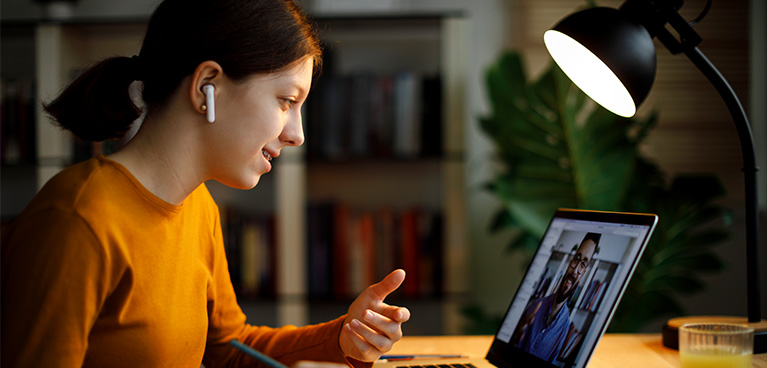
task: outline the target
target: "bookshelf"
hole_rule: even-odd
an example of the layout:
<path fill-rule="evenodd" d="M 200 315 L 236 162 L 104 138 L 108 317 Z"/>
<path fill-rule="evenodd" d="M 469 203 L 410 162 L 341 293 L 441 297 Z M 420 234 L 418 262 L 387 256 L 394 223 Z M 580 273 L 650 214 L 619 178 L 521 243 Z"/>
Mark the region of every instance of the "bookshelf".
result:
<path fill-rule="evenodd" d="M 2 214 L 3 224 L 15 214 L 19 213 L 36 192 L 35 185 L 28 185 L 36 182 L 36 146 L 34 101 L 36 94 L 34 80 L 35 71 L 33 62 L 35 57 L 34 44 L 35 27 L 28 24 L 4 24 L 0 37 L 0 63 L 2 70 L 0 77 L 0 136 L 0 165 L 2 169 L 1 183 L 2 191 Z"/>
<path fill-rule="evenodd" d="M 55 98 L 62 89 L 80 72 L 94 62 L 107 57 L 119 55 L 130 56 L 138 53 L 146 26 L 142 21 L 124 21 L 112 23 L 86 22 L 76 22 L 70 23 L 41 23 L 36 26 L 35 35 L 35 46 L 37 97 L 34 105 L 38 106 Z M 75 150 L 74 137 L 69 133 L 52 124 L 42 110 L 38 109 L 36 114 L 37 148 L 37 186 L 40 187 L 63 168 L 74 162 Z"/>
<path fill-rule="evenodd" d="M 333 286 L 329 288 L 310 273 L 307 293 L 312 305 L 309 322 L 318 322 L 334 314 L 343 313 L 349 302 L 343 296 L 343 276 L 338 277 L 339 270 L 348 270 L 352 279 L 379 279 L 394 264 L 409 271 L 406 283 L 393 297 L 393 302 L 408 306 L 425 325 L 405 326 L 406 333 L 440 334 L 460 332 L 461 320 L 457 310 L 468 290 L 467 253 L 465 234 L 463 115 L 466 57 L 466 22 L 460 14 L 419 14 L 412 15 L 320 17 L 318 23 L 327 48 L 323 74 L 307 104 L 305 123 L 307 138 L 302 164 L 306 175 L 306 200 L 313 211 L 338 214 L 339 209 L 353 226 L 364 235 L 366 226 L 380 233 L 375 239 L 374 265 L 365 260 L 364 249 L 350 252 L 345 266 L 330 266 L 335 272 L 318 274 Z M 410 262 L 403 248 L 408 221 L 415 221 L 425 234 L 413 243 L 418 244 L 417 265 Z M 314 288 L 312 282 L 336 292 L 335 296 L 325 297 Z M 346 285 L 349 295 L 355 295 L 367 282 Z M 312 249 L 306 255 L 321 258 L 327 251 Z M 319 304 L 334 312 L 324 316 L 315 308 Z M 363 269 L 356 269 L 354 259 L 362 260 Z M 307 227 L 312 230 L 313 221 L 310 215 Z M 315 214 L 315 218 L 328 219 L 327 215 Z M 310 263 L 305 270 L 316 272 Z"/>
<path fill-rule="evenodd" d="M 440 280 L 439 290 L 409 295 L 394 295 L 393 303 L 409 306 L 423 323 L 412 322 L 405 332 L 428 334 L 459 333 L 462 319 L 458 311 L 468 292 L 468 256 L 465 235 L 463 120 L 466 59 L 466 21 L 458 14 L 429 14 L 425 15 L 349 15 L 317 18 L 318 23 L 333 55 L 326 73 L 344 76 L 424 76 L 439 81 L 440 87 L 432 90 L 441 104 L 430 124 L 409 138 L 412 143 L 407 153 L 388 155 L 350 153 L 353 146 L 344 146 L 341 155 L 318 155 L 314 149 L 323 142 L 312 142 L 310 137 L 328 123 L 311 114 L 308 105 L 303 117 L 308 139 L 303 147 L 286 149 L 276 161 L 273 172 L 263 178 L 257 188 L 246 191 L 232 189 L 215 182 L 207 183 L 222 212 L 222 218 L 238 225 L 228 234 L 236 239 L 260 239 L 246 250 L 232 241 L 227 251 L 250 254 L 251 260 L 230 259 L 230 269 L 237 269 L 235 285 L 241 292 L 240 301 L 251 323 L 275 325 L 316 323 L 344 313 L 351 300 L 350 296 L 311 295 L 309 263 L 312 259 L 308 244 L 311 236 L 308 209 L 320 203 L 341 204 L 361 213 L 389 208 L 396 213 L 418 210 L 439 217 L 439 264 L 431 264 L 435 279 Z M 97 60 L 114 55 L 130 56 L 138 53 L 145 28 L 145 20 L 125 20 L 117 22 L 70 21 L 34 24 L 36 106 L 54 97 L 78 71 Z M 40 187 L 53 175 L 76 160 L 73 137 L 50 123 L 40 110 L 36 112 L 35 127 L 37 140 L 36 186 Z M 313 92 L 310 101 L 323 99 L 322 94 Z M 371 271 L 362 266 L 354 271 L 358 275 Z M 253 263 L 252 258 L 265 258 L 272 261 Z M 421 287 L 432 287 L 424 278 Z M 377 278 L 384 270 L 369 274 Z"/>

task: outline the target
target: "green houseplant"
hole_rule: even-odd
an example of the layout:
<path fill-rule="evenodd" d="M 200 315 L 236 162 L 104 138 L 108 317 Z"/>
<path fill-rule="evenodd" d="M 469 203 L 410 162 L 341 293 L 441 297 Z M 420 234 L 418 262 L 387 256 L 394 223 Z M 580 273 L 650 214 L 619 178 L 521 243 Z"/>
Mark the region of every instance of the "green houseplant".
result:
<path fill-rule="evenodd" d="M 508 249 L 525 251 L 528 259 L 540 241 L 551 214 L 559 207 L 654 213 L 659 215 L 659 223 L 610 326 L 611 331 L 633 332 L 639 330 L 656 318 L 681 315 L 684 311 L 677 298 L 681 295 L 700 292 L 705 286 L 699 277 L 703 274 L 720 271 L 724 265 L 711 249 L 728 238 L 729 211 L 713 202 L 725 193 L 718 179 L 711 175 L 678 177 L 668 180 L 658 167 L 641 155 L 639 145 L 656 122 L 657 116 L 627 119 L 616 116 L 592 102 L 552 63 L 537 80 L 528 80 L 520 53 L 507 51 L 487 72 L 485 81 L 492 108 L 491 115 L 480 118 L 481 128 L 494 143 L 500 171 L 485 187 L 503 203 L 491 223 L 491 231 L 514 229 Z M 480 319 L 488 319 L 474 308 L 466 311 Z"/>

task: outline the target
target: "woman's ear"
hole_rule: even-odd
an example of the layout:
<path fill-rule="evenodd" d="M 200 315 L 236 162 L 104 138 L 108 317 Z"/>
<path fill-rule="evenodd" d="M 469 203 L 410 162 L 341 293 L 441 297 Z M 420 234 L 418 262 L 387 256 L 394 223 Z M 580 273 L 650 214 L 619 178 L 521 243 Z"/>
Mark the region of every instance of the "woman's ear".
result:
<path fill-rule="evenodd" d="M 213 100 L 218 93 L 216 89 L 216 82 L 220 81 L 223 75 L 223 71 L 220 65 L 214 61 L 209 60 L 203 62 L 198 65 L 192 77 L 189 93 L 190 100 L 195 111 L 203 115 L 210 121 L 211 114 L 209 114 L 209 103 L 211 110 L 214 108 Z M 203 87 L 207 85 L 213 85 L 212 97 L 210 94 L 206 96 L 205 90 L 211 90 Z"/>

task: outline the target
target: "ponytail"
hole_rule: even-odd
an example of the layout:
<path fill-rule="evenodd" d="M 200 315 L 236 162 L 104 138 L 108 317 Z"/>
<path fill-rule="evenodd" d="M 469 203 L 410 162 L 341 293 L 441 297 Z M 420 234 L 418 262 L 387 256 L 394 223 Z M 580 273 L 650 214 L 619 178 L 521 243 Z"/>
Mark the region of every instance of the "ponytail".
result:
<path fill-rule="evenodd" d="M 43 107 L 60 125 L 84 140 L 98 141 L 122 137 L 142 111 L 130 99 L 129 88 L 133 81 L 142 80 L 142 102 L 148 112 L 159 111 L 166 106 L 186 76 L 191 75 L 199 64 L 207 60 L 218 62 L 229 78 L 239 81 L 256 74 L 265 74 L 277 72 L 308 56 L 313 58 L 315 74 L 321 66 L 322 53 L 316 26 L 301 9 L 296 0 L 162 0 L 150 18 L 138 58 L 116 57 L 105 60 L 88 70 L 76 80 L 55 100 Z"/>
<path fill-rule="evenodd" d="M 60 126 L 72 132 L 79 138 L 90 141 L 100 141 L 122 137 L 129 129 L 131 124 L 140 116 L 141 111 L 131 99 L 129 89 L 132 81 L 140 79 L 138 58 L 114 57 L 102 61 L 86 71 L 73 82 L 53 101 L 43 106 L 46 112 L 52 116 Z"/>

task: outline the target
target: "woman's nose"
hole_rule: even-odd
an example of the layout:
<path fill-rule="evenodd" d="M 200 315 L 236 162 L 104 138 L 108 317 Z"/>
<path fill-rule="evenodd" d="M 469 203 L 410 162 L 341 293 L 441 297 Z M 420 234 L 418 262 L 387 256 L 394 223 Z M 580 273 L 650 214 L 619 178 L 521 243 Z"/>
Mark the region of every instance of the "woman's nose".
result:
<path fill-rule="evenodd" d="M 299 146 L 303 144 L 305 139 L 302 124 L 302 119 L 300 113 L 299 113 L 286 125 L 279 139 L 286 145 L 291 146 Z"/>

